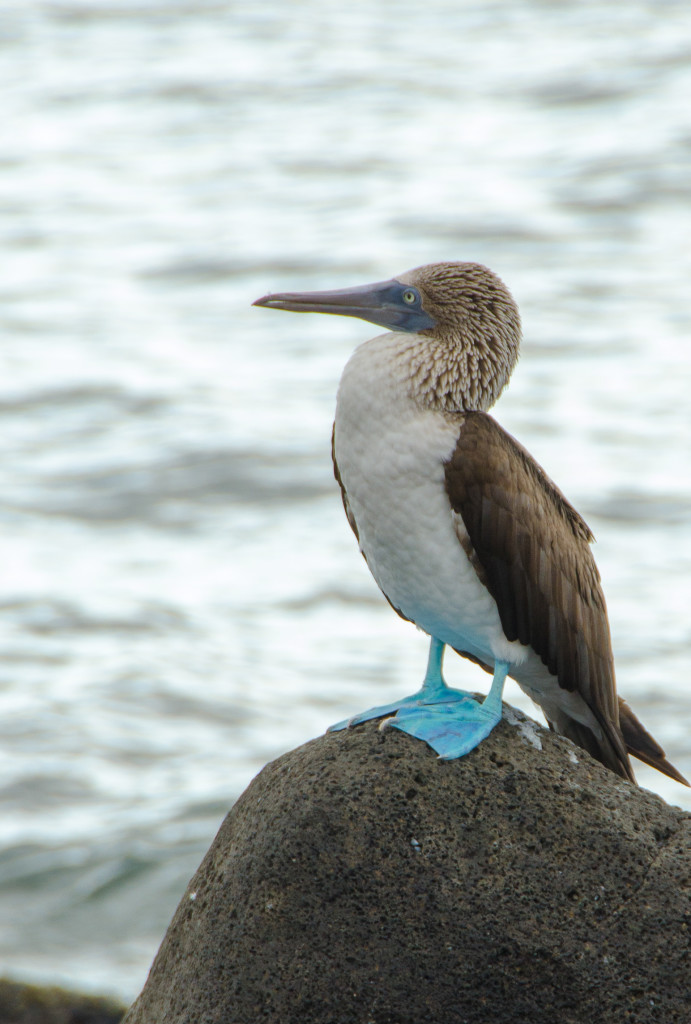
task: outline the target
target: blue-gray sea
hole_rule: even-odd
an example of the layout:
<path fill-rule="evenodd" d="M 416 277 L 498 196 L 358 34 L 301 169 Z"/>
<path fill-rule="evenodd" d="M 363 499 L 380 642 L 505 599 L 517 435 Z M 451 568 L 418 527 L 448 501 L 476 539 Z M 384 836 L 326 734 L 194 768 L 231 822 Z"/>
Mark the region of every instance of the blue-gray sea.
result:
<path fill-rule="evenodd" d="M 334 720 L 417 687 L 426 661 L 426 639 L 393 614 L 368 575 L 342 511 L 330 464 L 330 430 L 338 376 L 353 346 L 376 332 L 360 321 L 279 314 L 249 305 L 268 290 L 339 287 L 383 279 L 425 262 L 450 259 L 484 261 L 506 279 L 522 309 L 525 337 L 522 359 L 495 414 L 536 456 L 591 524 L 609 606 L 620 689 L 681 770 L 691 775 L 691 12 L 687 0 L 426 0 L 295 0 L 23 0 L 0 10 L 0 363 L 0 973 L 131 996 L 136 995 L 178 900 L 231 804 L 266 761 L 322 732 Z M 639 780 L 671 802 L 691 808 L 689 791 L 643 768 Z M 449 681 L 475 689 L 487 686 L 485 673 L 449 657 Z M 506 698 L 528 711 L 530 703 L 511 685 Z"/>

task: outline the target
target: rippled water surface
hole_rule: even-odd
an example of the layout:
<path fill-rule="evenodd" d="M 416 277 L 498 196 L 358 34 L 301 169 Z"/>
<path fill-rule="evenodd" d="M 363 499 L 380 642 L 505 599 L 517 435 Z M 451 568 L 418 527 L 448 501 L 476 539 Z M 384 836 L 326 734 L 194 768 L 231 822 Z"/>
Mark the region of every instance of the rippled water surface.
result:
<path fill-rule="evenodd" d="M 0 14 L 0 73 L 2 77 L 0 345 L 0 515 L 3 561 L 0 607 L 0 972 L 136 995 L 179 897 L 232 802 L 264 763 L 357 709 L 415 688 L 425 665 L 425 639 L 391 613 L 369 577 L 344 518 L 330 468 L 330 428 L 338 376 L 351 349 L 374 331 L 359 321 L 281 315 L 249 306 L 267 290 L 334 287 L 382 279 L 424 262 L 452 258 L 486 262 L 509 282 L 524 315 L 524 356 L 495 413 L 555 478 L 592 525 L 609 605 L 621 690 L 681 770 L 691 775 L 691 290 L 691 10 L 686 2 L 468 2 L 463 0 L 264 3 L 25 0 Z M 671 801 L 691 808 L 688 791 L 644 769 L 639 779 Z M 451 681 L 478 689 L 485 675 L 457 660 L 448 664 Z M 529 711 L 528 701 L 512 686 L 507 698 Z"/>

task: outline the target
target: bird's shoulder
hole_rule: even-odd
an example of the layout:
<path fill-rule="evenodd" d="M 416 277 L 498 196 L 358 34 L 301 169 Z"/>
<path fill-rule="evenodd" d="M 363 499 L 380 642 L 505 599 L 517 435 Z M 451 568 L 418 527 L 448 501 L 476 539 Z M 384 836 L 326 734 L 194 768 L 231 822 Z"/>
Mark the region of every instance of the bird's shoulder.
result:
<path fill-rule="evenodd" d="M 537 532 L 547 531 L 571 534 L 579 546 L 591 544 L 594 538 L 586 522 L 529 452 L 488 413 L 472 411 L 465 414 L 460 423 L 456 445 L 445 464 L 446 489 L 453 508 L 458 512 L 475 510 L 477 515 L 486 516 L 493 505 L 510 513 Z"/>

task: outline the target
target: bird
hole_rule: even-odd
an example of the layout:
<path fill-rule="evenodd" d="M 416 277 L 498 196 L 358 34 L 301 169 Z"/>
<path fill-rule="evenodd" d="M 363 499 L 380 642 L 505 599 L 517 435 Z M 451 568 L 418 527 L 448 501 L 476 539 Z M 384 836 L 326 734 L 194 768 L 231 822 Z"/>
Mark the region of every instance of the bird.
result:
<path fill-rule="evenodd" d="M 330 728 L 337 730 L 375 719 L 428 743 L 442 759 L 464 757 L 489 735 L 501 718 L 503 687 L 509 675 L 542 710 L 550 729 L 572 740 L 617 775 L 635 783 L 630 754 L 685 785 L 689 785 L 617 692 L 609 623 L 601 580 L 591 549 L 594 537 L 584 520 L 530 453 L 488 413 L 504 390 L 518 360 L 522 331 L 518 306 L 502 278 L 480 263 L 449 261 L 419 266 L 387 281 L 328 291 L 271 293 L 252 305 L 294 312 L 315 312 L 360 318 L 387 330 L 356 348 L 345 367 L 338 388 L 332 439 L 333 464 L 348 521 L 375 581 L 393 609 L 431 638 L 427 666 L 421 689 L 399 700 L 372 708 Z M 493 675 L 489 692 L 483 701 L 447 685 L 442 672 L 446 646 Z"/>

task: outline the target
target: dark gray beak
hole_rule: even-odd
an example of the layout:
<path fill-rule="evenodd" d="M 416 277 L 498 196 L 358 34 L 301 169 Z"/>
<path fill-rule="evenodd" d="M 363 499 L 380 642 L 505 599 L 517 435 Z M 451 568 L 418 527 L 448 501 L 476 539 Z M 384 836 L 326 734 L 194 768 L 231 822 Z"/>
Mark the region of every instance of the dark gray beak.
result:
<path fill-rule="evenodd" d="M 279 293 L 267 295 L 255 301 L 252 305 L 297 312 L 313 312 L 356 317 L 396 331 L 413 333 L 435 327 L 435 321 L 422 307 L 421 296 L 416 288 L 393 279 L 368 285 L 331 291 L 296 293 Z"/>

